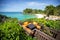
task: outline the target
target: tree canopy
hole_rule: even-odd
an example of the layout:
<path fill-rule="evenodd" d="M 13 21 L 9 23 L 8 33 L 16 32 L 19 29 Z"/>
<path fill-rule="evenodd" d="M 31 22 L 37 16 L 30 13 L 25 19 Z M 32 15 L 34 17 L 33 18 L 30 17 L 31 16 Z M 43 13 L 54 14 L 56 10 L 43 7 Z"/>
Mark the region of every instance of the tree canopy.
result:
<path fill-rule="evenodd" d="M 38 13 L 42 13 L 43 11 L 39 9 L 35 9 L 27 8 L 22 11 L 25 13 L 32 13 L 34 14 Z"/>
<path fill-rule="evenodd" d="M 49 5 L 48 7 L 47 5 L 45 9 L 47 16 L 52 15 L 54 15 L 54 11 L 55 7 L 53 5 Z"/>
<path fill-rule="evenodd" d="M 47 16 L 52 15 L 54 15 L 59 16 L 60 14 L 60 5 L 55 6 L 51 5 L 47 5 L 49 6 L 46 6 L 44 10 L 39 9 L 35 9 L 27 8 L 22 11 L 25 13 L 37 14 L 39 13 L 42 14 L 46 14 Z"/>

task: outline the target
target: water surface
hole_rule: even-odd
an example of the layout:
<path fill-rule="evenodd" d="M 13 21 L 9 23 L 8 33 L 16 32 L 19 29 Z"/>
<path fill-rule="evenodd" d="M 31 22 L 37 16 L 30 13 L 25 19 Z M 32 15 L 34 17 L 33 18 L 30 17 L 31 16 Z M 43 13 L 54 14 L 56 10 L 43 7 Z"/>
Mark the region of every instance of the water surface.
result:
<path fill-rule="evenodd" d="M 12 18 L 17 18 L 18 20 L 22 20 L 31 18 L 35 18 L 36 17 L 33 13 L 32 15 L 30 14 L 26 14 L 19 12 L 0 12 L 0 14 L 5 15 Z"/>

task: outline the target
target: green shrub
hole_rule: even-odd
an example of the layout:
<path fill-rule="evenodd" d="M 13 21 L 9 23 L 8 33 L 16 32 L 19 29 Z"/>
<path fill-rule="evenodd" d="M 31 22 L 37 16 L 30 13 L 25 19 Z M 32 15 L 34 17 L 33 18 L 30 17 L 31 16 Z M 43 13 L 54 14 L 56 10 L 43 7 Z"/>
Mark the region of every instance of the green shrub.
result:
<path fill-rule="evenodd" d="M 43 24 L 46 28 L 46 26 L 52 28 L 53 29 L 60 30 L 60 21 L 56 20 L 58 21 L 48 20 L 47 20 L 43 18 L 30 18 L 32 19 L 23 20 L 26 21 L 35 21 L 39 23 L 39 24 Z"/>
<path fill-rule="evenodd" d="M 27 35 L 26 35 L 22 27 L 20 25 L 19 27 L 18 20 L 15 18 L 9 18 L 11 19 L 7 19 L 4 23 L 0 24 L 0 39 L 3 40 L 32 40 L 35 39 L 31 37 Z"/>

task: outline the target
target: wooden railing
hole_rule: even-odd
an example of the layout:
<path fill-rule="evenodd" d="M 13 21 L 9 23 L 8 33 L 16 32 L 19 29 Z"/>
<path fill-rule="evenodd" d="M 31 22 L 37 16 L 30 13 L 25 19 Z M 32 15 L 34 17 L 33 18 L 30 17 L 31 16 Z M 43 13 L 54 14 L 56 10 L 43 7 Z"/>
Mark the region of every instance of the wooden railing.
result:
<path fill-rule="evenodd" d="M 53 29 L 51 29 L 47 27 L 48 28 L 44 28 L 51 31 L 49 32 L 53 34 L 54 35 L 50 35 L 50 36 L 39 30 L 35 29 L 33 30 L 34 34 L 34 35 L 37 39 L 38 40 L 60 40 L 60 30 L 58 31 L 57 31 Z M 19 25 L 21 25 L 20 22 Z"/>
<path fill-rule="evenodd" d="M 56 40 L 60 40 L 60 29 L 59 31 L 51 29 L 50 32 L 54 35 L 52 37 L 56 39 Z"/>
<path fill-rule="evenodd" d="M 34 35 L 37 39 L 38 40 L 59 40 L 60 38 L 60 34 L 59 36 L 57 32 L 56 34 L 57 34 L 56 38 L 52 37 L 48 35 L 43 32 L 42 32 L 39 30 L 35 29 L 35 34 Z M 51 31 L 55 33 L 55 31 L 52 31 L 51 29 Z M 55 35 L 54 33 L 53 37 Z"/>

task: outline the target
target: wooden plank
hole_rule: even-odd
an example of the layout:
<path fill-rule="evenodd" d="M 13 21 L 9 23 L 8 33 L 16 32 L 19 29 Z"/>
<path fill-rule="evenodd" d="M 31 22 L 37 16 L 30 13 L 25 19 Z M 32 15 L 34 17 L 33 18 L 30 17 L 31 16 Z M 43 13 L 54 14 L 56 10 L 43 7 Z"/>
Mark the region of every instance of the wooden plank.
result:
<path fill-rule="evenodd" d="M 35 28 L 36 31 L 34 35 L 39 38 L 37 39 L 40 40 L 40 39 L 43 40 L 55 40 L 55 39 L 42 32 L 36 29 Z"/>

